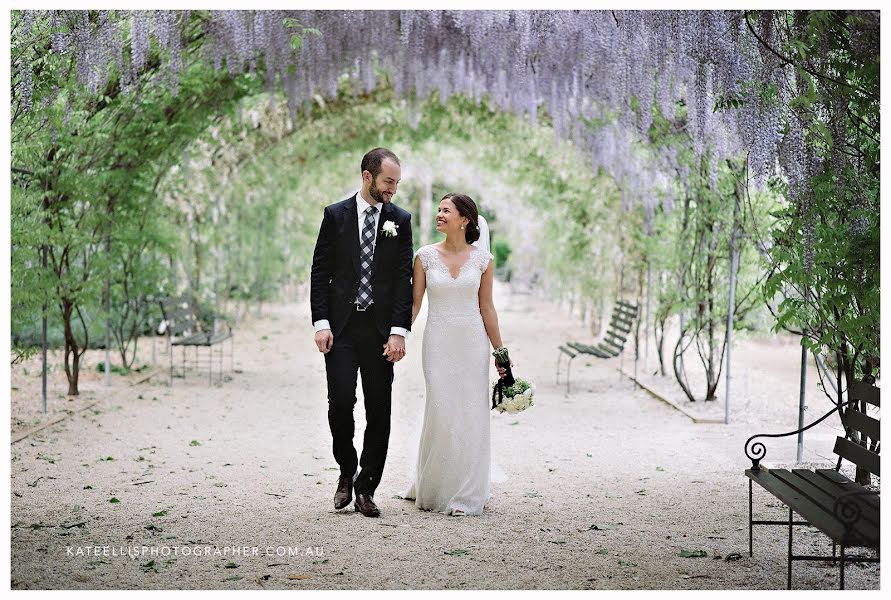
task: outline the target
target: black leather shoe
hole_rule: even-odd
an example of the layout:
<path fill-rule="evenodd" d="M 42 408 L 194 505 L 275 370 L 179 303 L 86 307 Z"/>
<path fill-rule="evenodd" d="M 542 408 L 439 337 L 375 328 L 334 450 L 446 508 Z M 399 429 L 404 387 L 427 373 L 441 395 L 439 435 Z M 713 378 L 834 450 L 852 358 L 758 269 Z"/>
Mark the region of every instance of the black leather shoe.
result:
<path fill-rule="evenodd" d="M 367 517 L 380 517 L 380 511 L 374 502 L 372 496 L 360 493 L 356 495 L 355 507 L 355 511 L 360 512 Z"/>
<path fill-rule="evenodd" d="M 352 493 L 353 477 L 349 475 L 342 475 L 339 477 L 338 486 L 334 498 L 335 509 L 342 509 L 349 505 L 352 499 Z"/>

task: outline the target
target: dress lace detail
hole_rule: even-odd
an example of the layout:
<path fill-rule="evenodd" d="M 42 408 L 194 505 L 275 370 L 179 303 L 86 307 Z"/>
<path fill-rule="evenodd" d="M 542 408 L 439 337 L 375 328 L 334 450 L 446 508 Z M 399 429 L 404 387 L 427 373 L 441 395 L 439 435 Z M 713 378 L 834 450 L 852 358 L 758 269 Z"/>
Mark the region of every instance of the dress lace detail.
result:
<path fill-rule="evenodd" d="M 453 277 L 436 248 L 425 246 L 416 253 L 425 269 L 428 313 L 422 348 L 422 362 L 426 385 L 426 403 L 417 460 L 409 489 L 402 497 L 415 500 L 417 508 L 450 514 L 458 510 L 467 515 L 479 515 L 491 495 L 491 460 L 489 394 L 489 342 L 480 312 L 478 297 L 481 275 L 493 257 L 489 252 L 472 246 L 469 258 L 459 270 L 457 277 Z"/>

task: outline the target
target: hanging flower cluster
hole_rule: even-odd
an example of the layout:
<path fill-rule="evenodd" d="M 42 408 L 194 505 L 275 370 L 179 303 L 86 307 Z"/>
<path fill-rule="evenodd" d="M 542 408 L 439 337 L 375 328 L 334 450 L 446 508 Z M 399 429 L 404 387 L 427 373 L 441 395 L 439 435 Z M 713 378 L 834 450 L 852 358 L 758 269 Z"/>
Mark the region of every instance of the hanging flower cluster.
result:
<path fill-rule="evenodd" d="M 374 90 L 382 73 L 389 73 L 397 96 L 423 97 L 435 92 L 443 99 L 459 93 L 479 101 L 485 95 L 495 107 L 536 121 L 546 113 L 558 138 L 569 140 L 590 156 L 594 169 L 604 168 L 620 185 L 630 202 L 644 202 L 650 214 L 659 198 L 670 210 L 677 157 L 642 158 L 634 149 L 652 124 L 651 105 L 672 118 L 680 100 L 686 105 L 688 128 L 697 158 L 707 154 L 713 169 L 721 160 L 747 151 L 755 183 L 764 182 L 780 164 L 789 182 L 790 196 L 807 213 L 805 182 L 818 166 L 816 157 L 807 155 L 800 128 L 783 126 L 795 118 L 788 105 L 796 94 L 794 69 L 758 41 L 775 45 L 781 17 L 769 10 L 747 16 L 739 11 L 208 11 L 24 11 L 22 32 L 38 21 L 48 21 L 52 52 L 76 54 L 78 79 L 91 93 L 101 93 L 115 67 L 124 91 L 147 69 L 152 41 L 161 49 L 162 63 L 154 69 L 160 81 L 175 91 L 183 63 L 183 40 L 201 38 L 201 58 L 234 74 L 263 69 L 270 90 L 279 84 L 288 96 L 292 116 L 315 97 L 333 97 L 345 73 L 359 90 Z M 852 50 L 878 56 L 878 14 L 867 12 L 863 24 L 852 33 Z M 32 63 L 22 59 L 14 67 L 15 100 L 31 110 Z M 843 155 L 834 153 L 831 168 L 840 173 L 845 168 Z M 770 89 L 779 102 L 766 101 L 763 90 Z M 714 111 L 719 98 L 724 110 Z"/>

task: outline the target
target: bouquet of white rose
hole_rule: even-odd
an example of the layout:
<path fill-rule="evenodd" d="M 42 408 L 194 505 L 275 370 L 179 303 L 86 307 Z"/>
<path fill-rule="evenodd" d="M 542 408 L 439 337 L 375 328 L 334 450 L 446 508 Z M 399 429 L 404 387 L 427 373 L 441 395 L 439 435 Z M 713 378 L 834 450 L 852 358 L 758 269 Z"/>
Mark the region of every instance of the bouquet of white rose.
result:
<path fill-rule="evenodd" d="M 496 381 L 493 387 L 492 408 L 502 413 L 506 412 L 512 414 L 520 412 L 533 405 L 534 387 L 528 382 L 522 379 L 515 379 L 511 371 L 510 361 L 507 348 L 499 348 L 492 353 L 496 360 L 496 365 L 506 370 L 505 377 Z"/>
<path fill-rule="evenodd" d="M 534 405 L 534 387 L 528 382 L 522 379 L 516 379 L 514 385 L 502 389 L 503 399 L 500 403 L 495 404 L 494 409 L 502 413 L 514 414 L 522 411 Z"/>

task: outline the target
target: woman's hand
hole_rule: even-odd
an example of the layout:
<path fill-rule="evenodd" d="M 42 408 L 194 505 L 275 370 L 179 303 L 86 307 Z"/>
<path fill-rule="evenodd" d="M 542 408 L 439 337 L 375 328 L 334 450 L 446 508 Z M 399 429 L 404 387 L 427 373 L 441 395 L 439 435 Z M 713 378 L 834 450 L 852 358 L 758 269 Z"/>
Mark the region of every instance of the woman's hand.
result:
<path fill-rule="evenodd" d="M 501 379 L 505 378 L 507 372 L 505 368 L 498 365 L 497 360 L 495 365 Z M 514 365 L 513 359 L 512 361 L 511 359 L 510 364 L 511 369 L 513 369 Z"/>

